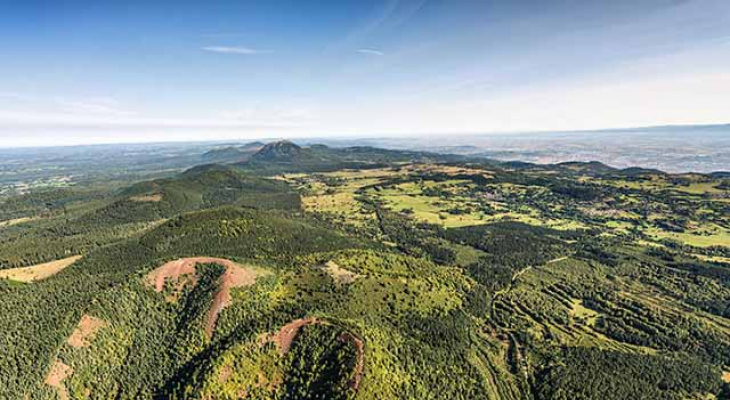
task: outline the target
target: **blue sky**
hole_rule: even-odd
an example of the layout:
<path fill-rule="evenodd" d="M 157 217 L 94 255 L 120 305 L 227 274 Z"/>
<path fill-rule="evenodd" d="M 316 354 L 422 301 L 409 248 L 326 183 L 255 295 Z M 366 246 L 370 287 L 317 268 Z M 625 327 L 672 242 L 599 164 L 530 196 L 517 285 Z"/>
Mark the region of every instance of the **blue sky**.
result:
<path fill-rule="evenodd" d="M 730 121 L 730 3 L 726 0 L 514 0 L 494 1 L 420 0 L 346 1 L 85 1 L 28 0 L 0 2 L 0 146 L 153 140 L 240 139 L 259 137 L 426 135 L 432 134 L 605 128 L 662 124 L 720 123 Z"/>

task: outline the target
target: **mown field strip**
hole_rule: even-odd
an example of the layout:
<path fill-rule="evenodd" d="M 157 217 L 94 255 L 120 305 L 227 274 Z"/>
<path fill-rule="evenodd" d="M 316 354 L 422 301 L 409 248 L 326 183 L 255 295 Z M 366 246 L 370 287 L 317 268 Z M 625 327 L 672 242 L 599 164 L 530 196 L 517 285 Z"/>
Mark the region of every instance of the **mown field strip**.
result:
<path fill-rule="evenodd" d="M 0 279 L 8 279 L 16 281 L 28 283 L 40 280 L 45 279 L 58 273 L 78 260 L 83 256 L 78 255 L 28 267 L 23 267 L 4 270 L 0 270 Z"/>

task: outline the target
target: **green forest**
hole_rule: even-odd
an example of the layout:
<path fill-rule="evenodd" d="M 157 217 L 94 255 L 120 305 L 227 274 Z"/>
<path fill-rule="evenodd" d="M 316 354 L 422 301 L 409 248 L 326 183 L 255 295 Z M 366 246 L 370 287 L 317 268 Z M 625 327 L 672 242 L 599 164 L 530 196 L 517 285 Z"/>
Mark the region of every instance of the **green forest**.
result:
<path fill-rule="evenodd" d="M 612 168 L 594 162 L 541 165 L 496 162 L 372 148 L 299 147 L 289 141 L 263 145 L 245 161 L 197 166 L 172 176 L 107 185 L 94 181 L 62 188 L 42 188 L 0 199 L 0 399 L 449 399 L 562 400 L 591 399 L 730 399 L 730 180 L 721 176 Z"/>

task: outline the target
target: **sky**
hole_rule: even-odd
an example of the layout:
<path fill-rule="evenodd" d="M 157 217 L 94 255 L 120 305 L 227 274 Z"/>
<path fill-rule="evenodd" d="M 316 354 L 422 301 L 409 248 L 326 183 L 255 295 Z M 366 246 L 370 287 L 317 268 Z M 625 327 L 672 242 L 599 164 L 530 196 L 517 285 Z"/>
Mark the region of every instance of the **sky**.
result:
<path fill-rule="evenodd" d="M 657 125 L 726 123 L 730 120 L 730 0 L 491 0 L 251 1 L 155 1 L 9 0 L 0 2 L 0 147 L 173 140 L 244 139 L 263 137 L 425 136 L 450 134 L 593 129 Z"/>

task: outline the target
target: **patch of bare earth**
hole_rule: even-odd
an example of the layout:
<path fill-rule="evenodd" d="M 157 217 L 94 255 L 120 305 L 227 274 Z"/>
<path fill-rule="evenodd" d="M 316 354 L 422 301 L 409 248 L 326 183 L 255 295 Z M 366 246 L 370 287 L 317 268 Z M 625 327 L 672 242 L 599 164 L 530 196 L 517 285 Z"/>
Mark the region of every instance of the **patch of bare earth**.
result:
<path fill-rule="evenodd" d="M 354 373 L 352 378 L 349 382 L 350 387 L 355 390 L 358 389 L 363 376 L 364 360 L 364 345 L 362 340 L 349 332 L 345 332 L 338 337 L 338 341 L 339 340 L 344 343 L 350 343 L 355 346 L 357 359 L 356 364 L 354 368 Z"/>
<path fill-rule="evenodd" d="M 213 303 L 207 317 L 205 327 L 206 334 L 211 337 L 219 314 L 230 302 L 231 296 L 229 291 L 233 288 L 249 286 L 254 284 L 257 278 L 261 273 L 249 268 L 246 268 L 235 263 L 226 260 L 227 264 L 220 264 L 225 266 L 226 270 L 221 278 L 219 289 L 214 297 Z"/>
<path fill-rule="evenodd" d="M 162 201 L 164 195 L 160 194 L 152 194 L 150 195 L 145 195 L 135 196 L 128 198 L 132 201 L 141 202 L 158 202 Z"/>
<path fill-rule="evenodd" d="M 730 383 L 730 371 L 724 371 L 722 375 L 722 380 L 727 383 Z"/>
<path fill-rule="evenodd" d="M 46 378 L 45 383 L 50 386 L 56 389 L 61 400 L 66 400 L 69 398 L 68 393 L 64 384 L 63 381 L 69 376 L 73 373 L 73 368 L 69 366 L 62 362 L 57 359 L 52 366 L 47 377 Z"/>
<path fill-rule="evenodd" d="M 276 333 L 266 333 L 259 336 L 259 345 L 263 346 L 267 343 L 272 342 L 276 345 L 279 355 L 283 356 L 288 352 L 294 339 L 302 327 L 308 325 L 325 323 L 311 316 L 310 318 L 297 319 L 284 326 Z"/>
<path fill-rule="evenodd" d="M 175 286 L 175 291 L 179 293 L 186 284 L 196 284 L 195 264 L 218 264 L 226 268 L 220 279 L 219 288 L 214 296 L 213 303 L 205 320 L 205 333 L 211 338 L 219 314 L 230 302 L 231 296 L 229 291 L 233 288 L 249 286 L 255 283 L 256 279 L 260 276 L 268 274 L 267 272 L 243 266 L 227 259 L 207 257 L 194 257 L 181 259 L 169 262 L 154 270 L 147 275 L 146 280 L 148 284 L 154 287 L 157 292 L 162 292 L 166 281 L 171 281 Z"/>
<path fill-rule="evenodd" d="M 257 381 L 254 387 L 260 388 L 264 388 L 270 392 L 274 392 L 283 382 L 283 378 L 280 374 L 275 374 L 271 380 L 262 372 L 260 371 L 257 376 Z"/>
<path fill-rule="evenodd" d="M 152 271 L 146 277 L 146 281 L 149 285 L 154 287 L 155 291 L 159 293 L 163 291 L 166 281 L 173 282 L 176 291 L 180 291 L 188 283 L 195 284 L 195 266 L 196 262 L 190 262 L 191 259 L 181 259 L 179 260 L 171 261 Z"/>
<path fill-rule="evenodd" d="M 362 277 L 362 275 L 357 274 L 341 267 L 333 261 L 328 261 L 323 268 L 333 279 L 336 283 L 341 284 L 349 284 L 353 282 L 357 279 Z"/>
<path fill-rule="evenodd" d="M 586 214 L 593 217 L 608 217 L 612 218 L 620 216 L 621 211 L 614 209 L 606 208 L 602 208 L 582 207 L 581 210 Z"/>
<path fill-rule="evenodd" d="M 219 383 L 223 383 L 227 382 L 231 375 L 232 375 L 233 371 L 232 367 L 229 365 L 225 365 L 220 369 L 218 379 Z"/>
<path fill-rule="evenodd" d="M 56 274 L 80 259 L 83 256 L 73 256 L 70 257 L 50 262 L 27 267 L 0 270 L 0 279 L 4 278 L 27 283 L 44 279 Z"/>
<path fill-rule="evenodd" d="M 98 318 L 85 314 L 82 317 L 77 326 L 67 341 L 70 346 L 76 348 L 88 347 L 89 346 L 99 330 L 107 325 L 106 322 Z"/>
<path fill-rule="evenodd" d="M 12 219 L 10 220 L 0 221 L 0 228 L 8 227 L 11 226 L 35 220 L 37 218 L 23 217 L 22 218 Z"/>
<path fill-rule="evenodd" d="M 258 339 L 259 346 L 263 346 L 267 343 L 271 342 L 275 343 L 280 356 L 284 356 L 290 349 L 293 341 L 304 326 L 318 324 L 326 324 L 328 322 L 312 317 L 295 320 L 284 326 L 276 333 L 268 333 L 260 335 Z M 364 344 L 362 340 L 356 336 L 348 332 L 344 332 L 338 338 L 339 342 L 350 343 L 355 346 L 357 358 L 353 376 L 349 383 L 350 387 L 357 391 L 362 380 L 364 367 Z"/>

